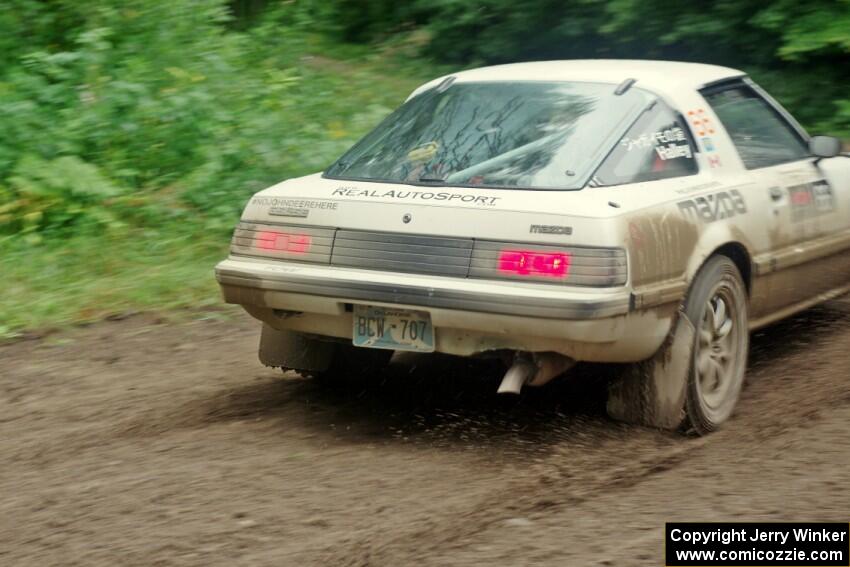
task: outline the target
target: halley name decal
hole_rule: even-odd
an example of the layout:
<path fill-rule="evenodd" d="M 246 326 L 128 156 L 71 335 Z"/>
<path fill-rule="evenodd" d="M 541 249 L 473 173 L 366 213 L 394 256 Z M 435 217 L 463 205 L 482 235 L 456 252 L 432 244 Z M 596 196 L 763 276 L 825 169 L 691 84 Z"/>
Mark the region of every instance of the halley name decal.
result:
<path fill-rule="evenodd" d="M 472 203 L 471 204 L 490 207 L 495 206 L 500 197 L 443 192 L 395 190 L 370 190 L 343 186 L 333 190 L 332 195 L 346 197 L 361 197 L 390 199 L 413 200 Z"/>
<path fill-rule="evenodd" d="M 663 160 L 682 158 L 692 158 L 693 154 L 682 127 L 677 126 L 672 128 L 650 134 L 644 134 L 636 138 L 624 137 L 620 143 L 629 151 L 636 149 L 654 148 L 659 158 Z"/>
<path fill-rule="evenodd" d="M 693 159 L 693 154 L 690 145 L 686 144 L 669 144 L 666 146 L 656 146 L 655 150 L 659 158 L 663 160 L 682 158 Z"/>
<path fill-rule="evenodd" d="M 724 191 L 678 202 L 678 206 L 683 215 L 700 220 L 706 223 L 729 218 L 747 213 L 747 207 L 742 194 L 738 190 Z"/>
<path fill-rule="evenodd" d="M 545 225 L 530 225 L 530 233 L 545 234 L 568 235 L 572 235 L 573 231 L 573 228 L 569 226 Z"/>

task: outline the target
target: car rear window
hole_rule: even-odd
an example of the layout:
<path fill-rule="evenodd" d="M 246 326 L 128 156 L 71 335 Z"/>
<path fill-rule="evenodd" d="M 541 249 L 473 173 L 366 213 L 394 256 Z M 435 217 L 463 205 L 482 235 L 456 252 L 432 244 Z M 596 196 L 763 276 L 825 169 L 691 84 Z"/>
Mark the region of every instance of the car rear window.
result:
<path fill-rule="evenodd" d="M 626 130 L 652 101 L 654 96 L 635 87 L 617 96 L 616 85 L 574 82 L 482 82 L 452 84 L 447 88 L 434 88 L 409 100 L 327 170 L 324 175 L 331 178 L 421 184 L 542 189 L 577 189 L 585 186 L 591 174 Z"/>

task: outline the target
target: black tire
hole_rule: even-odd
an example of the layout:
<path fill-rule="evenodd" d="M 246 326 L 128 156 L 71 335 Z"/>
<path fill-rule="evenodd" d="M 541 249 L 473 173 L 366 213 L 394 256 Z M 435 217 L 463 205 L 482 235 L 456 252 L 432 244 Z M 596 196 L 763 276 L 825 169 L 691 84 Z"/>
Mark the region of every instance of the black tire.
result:
<path fill-rule="evenodd" d="M 749 345 L 747 292 L 738 268 L 728 257 L 719 255 L 710 258 L 699 271 L 680 309 L 677 321 L 670 335 L 656 355 L 647 361 L 627 366 L 620 375 L 609 383 L 607 410 L 612 418 L 622 421 L 704 435 L 714 430 L 730 417 L 740 395 L 747 363 Z"/>
<path fill-rule="evenodd" d="M 747 291 L 739 270 L 732 260 L 724 256 L 714 256 L 701 268 L 685 300 L 684 311 L 694 326 L 695 332 L 693 352 L 686 392 L 686 420 L 683 426 L 684 430 L 702 435 L 712 432 L 730 417 L 737 403 L 743 386 L 749 351 L 748 306 Z"/>

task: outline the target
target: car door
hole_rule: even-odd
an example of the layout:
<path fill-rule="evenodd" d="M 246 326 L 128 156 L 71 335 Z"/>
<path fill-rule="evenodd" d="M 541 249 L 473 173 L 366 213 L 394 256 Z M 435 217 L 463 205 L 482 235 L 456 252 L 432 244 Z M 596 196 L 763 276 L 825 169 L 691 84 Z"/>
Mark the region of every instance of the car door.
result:
<path fill-rule="evenodd" d="M 831 185 L 836 201 L 836 223 L 840 230 L 846 233 L 850 231 L 850 154 L 846 153 L 838 156 L 819 160 L 817 166 Z"/>
<path fill-rule="evenodd" d="M 850 228 L 847 206 L 847 179 L 839 170 L 841 166 L 817 162 L 809 151 L 807 134 L 779 105 L 750 80 L 742 79 L 704 89 L 701 93 L 725 128 L 754 183 L 769 194 L 771 214 L 767 215 L 771 245 L 769 254 L 756 260 L 757 271 L 761 274 L 776 272 L 777 277 L 771 278 L 769 308 L 776 309 L 796 303 L 835 287 L 842 277 L 827 262 L 815 261 L 823 257 L 821 243 L 830 237 Z"/>
<path fill-rule="evenodd" d="M 813 226 L 807 227 L 812 237 L 830 236 L 850 229 L 850 160 L 846 155 L 823 159 L 812 156 L 808 146 L 809 137 L 803 128 L 767 93 L 751 81 L 747 80 L 752 89 L 769 105 L 774 109 L 781 121 L 804 141 L 810 161 L 802 160 L 800 175 L 806 178 L 813 178 L 811 187 L 789 187 L 789 193 L 792 219 L 802 217 L 811 221 Z M 799 171 L 789 166 L 789 178 Z M 811 197 L 802 196 L 807 192 Z"/>

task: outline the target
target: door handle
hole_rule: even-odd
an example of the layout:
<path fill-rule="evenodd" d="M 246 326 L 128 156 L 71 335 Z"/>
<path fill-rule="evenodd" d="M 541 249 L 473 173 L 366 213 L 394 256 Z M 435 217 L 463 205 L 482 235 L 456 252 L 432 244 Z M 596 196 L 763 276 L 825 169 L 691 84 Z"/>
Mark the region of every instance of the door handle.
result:
<path fill-rule="evenodd" d="M 778 202 L 782 200 L 784 196 L 784 192 L 781 188 L 777 187 L 771 187 L 769 191 L 771 199 L 775 202 Z"/>

